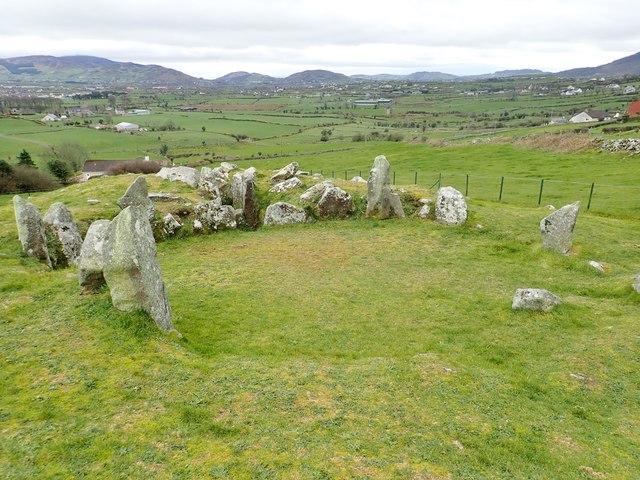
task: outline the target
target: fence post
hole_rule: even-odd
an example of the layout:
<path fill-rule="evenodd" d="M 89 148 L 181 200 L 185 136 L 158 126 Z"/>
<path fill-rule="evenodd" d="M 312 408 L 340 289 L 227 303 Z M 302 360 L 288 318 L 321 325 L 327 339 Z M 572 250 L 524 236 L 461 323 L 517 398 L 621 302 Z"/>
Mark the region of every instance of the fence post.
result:
<path fill-rule="evenodd" d="M 544 184 L 544 179 L 541 179 L 539 195 L 538 200 L 538 206 L 542 205 L 541 204 L 542 197 Z"/>
<path fill-rule="evenodd" d="M 439 173 L 438 182 L 438 189 L 442 188 L 441 187 L 442 181 L 442 173 Z"/>
<path fill-rule="evenodd" d="M 469 189 L 469 176 L 470 175 L 466 174 L 466 180 L 465 193 L 465 197 L 468 197 Z"/>
<path fill-rule="evenodd" d="M 396 173 L 394 170 L 393 175 L 393 185 L 397 184 L 396 183 Z"/>
<path fill-rule="evenodd" d="M 595 183 L 592 183 L 590 191 L 590 193 L 587 208 L 587 210 L 589 210 L 591 205 L 593 195 L 594 191 Z"/>
<path fill-rule="evenodd" d="M 323 171 L 321 168 L 320 173 L 323 177 Z"/>
<path fill-rule="evenodd" d="M 345 175 L 344 178 L 346 182 L 347 179 L 347 170 L 345 170 Z"/>
<path fill-rule="evenodd" d="M 335 178 L 335 174 L 333 169 L 331 172 L 331 178 Z"/>
<path fill-rule="evenodd" d="M 417 185 L 418 183 L 418 173 L 416 170 L 414 180 L 414 184 Z"/>
<path fill-rule="evenodd" d="M 499 201 L 501 201 L 502 200 L 503 192 L 504 181 L 505 177 L 503 176 L 502 175 L 501 180 L 499 196 Z"/>

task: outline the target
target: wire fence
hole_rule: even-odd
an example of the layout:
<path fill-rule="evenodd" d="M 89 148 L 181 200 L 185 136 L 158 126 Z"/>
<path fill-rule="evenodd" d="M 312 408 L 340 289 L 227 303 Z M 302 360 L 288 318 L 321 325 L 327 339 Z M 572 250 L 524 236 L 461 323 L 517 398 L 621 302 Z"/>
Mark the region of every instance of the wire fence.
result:
<path fill-rule="evenodd" d="M 578 182 L 555 180 L 540 178 L 530 178 L 503 176 L 488 176 L 439 172 L 391 171 L 391 181 L 394 186 L 413 185 L 432 190 L 447 186 L 451 186 L 463 193 L 467 198 L 533 206 L 553 205 L 558 208 L 566 204 L 580 201 L 583 208 L 588 211 L 609 215 L 640 218 L 640 186 L 619 185 L 591 182 Z M 328 177 L 349 180 L 356 176 L 368 176 L 368 171 L 356 170 L 321 170 L 316 172 Z"/>

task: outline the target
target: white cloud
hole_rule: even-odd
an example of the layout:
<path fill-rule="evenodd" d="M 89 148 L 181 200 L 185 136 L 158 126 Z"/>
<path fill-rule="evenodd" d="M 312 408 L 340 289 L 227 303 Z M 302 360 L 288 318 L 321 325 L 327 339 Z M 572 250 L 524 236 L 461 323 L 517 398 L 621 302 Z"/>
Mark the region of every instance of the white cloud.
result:
<path fill-rule="evenodd" d="M 534 68 L 551 71 L 602 64 L 635 52 L 640 44 L 640 33 L 632 21 L 621 21 L 637 10 L 633 0 L 555 0 L 524 1 L 490 0 L 483 2 L 467 0 L 434 1 L 400 0 L 385 3 L 355 0 L 276 0 L 270 1 L 246 0 L 233 2 L 181 0 L 87 2 L 76 0 L 61 2 L 24 0 L 3 5 L 3 27 L 0 33 L 0 58 L 36 54 L 86 54 L 141 63 L 155 63 L 180 69 L 192 75 L 210 78 L 228 73 L 230 67 L 276 75 L 286 75 L 305 68 L 328 68 L 346 73 L 438 70 L 453 73 L 482 73 L 495 69 Z"/>

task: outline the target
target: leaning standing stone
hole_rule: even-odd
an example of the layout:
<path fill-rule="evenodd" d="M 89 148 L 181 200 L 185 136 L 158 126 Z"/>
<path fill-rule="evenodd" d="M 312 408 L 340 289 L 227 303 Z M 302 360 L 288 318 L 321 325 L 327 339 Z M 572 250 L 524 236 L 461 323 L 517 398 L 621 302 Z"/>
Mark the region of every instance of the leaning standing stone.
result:
<path fill-rule="evenodd" d="M 104 259 L 103 248 L 106 235 L 111 221 L 107 220 L 97 220 L 92 223 L 87 232 L 78 257 L 78 277 L 80 286 L 87 291 L 95 291 L 106 284 L 103 273 L 104 267 Z"/>
<path fill-rule="evenodd" d="M 439 189 L 437 195 L 435 206 L 435 211 L 436 221 L 442 224 L 455 226 L 464 224 L 467 219 L 467 205 L 462 193 L 452 187 L 448 186 Z"/>
<path fill-rule="evenodd" d="M 376 157 L 368 179 L 368 198 L 366 212 L 367 217 L 375 216 L 377 214 L 380 219 L 385 219 L 394 217 L 404 218 L 405 216 L 399 196 L 390 189 L 390 165 L 384 154 Z"/>
<path fill-rule="evenodd" d="M 563 303 L 561 299 L 556 295 L 544 289 L 517 289 L 514 295 L 512 303 L 512 309 L 524 309 L 548 312 L 557 306 Z"/>
<path fill-rule="evenodd" d="M 276 174 L 271 177 L 271 183 L 278 183 L 289 179 L 295 176 L 299 169 L 299 165 L 297 162 L 293 162 L 279 170 Z"/>
<path fill-rule="evenodd" d="M 541 220 L 540 227 L 542 238 L 544 248 L 550 249 L 564 254 L 568 253 L 572 245 L 573 235 L 580 206 L 580 201 L 573 204 L 567 205 L 555 211 Z"/>
<path fill-rule="evenodd" d="M 52 204 L 43 218 L 43 222 L 46 228 L 53 234 L 55 246 L 49 248 L 50 257 L 55 256 L 55 263 L 57 267 L 66 266 L 76 263 L 83 243 L 82 238 L 72 217 L 70 210 L 61 202 L 57 202 Z M 51 252 L 55 248 L 55 255 Z"/>
<path fill-rule="evenodd" d="M 15 216 L 18 230 L 18 234 L 24 253 L 28 255 L 36 258 L 46 263 L 52 269 L 52 265 L 49 256 L 44 226 L 40 216 L 40 212 L 36 206 L 17 195 L 13 197 Z"/>
<path fill-rule="evenodd" d="M 331 218 L 345 218 L 350 216 L 354 209 L 352 198 L 347 192 L 340 188 L 335 186 L 332 186 L 325 189 L 325 190 L 317 205 L 317 212 L 319 217 L 324 219 Z"/>
<path fill-rule="evenodd" d="M 131 311 L 142 309 L 149 313 L 159 328 L 165 333 L 175 331 L 172 321 L 166 286 L 163 282 L 160 267 L 156 257 L 156 245 L 146 211 L 140 207 L 130 206 L 118 214 L 108 227 L 104 247 L 104 277 L 110 289 L 113 304 L 118 310 Z"/>
<path fill-rule="evenodd" d="M 141 206 L 147 213 L 149 221 L 153 224 L 155 220 L 155 207 L 151 199 L 149 198 L 148 187 L 145 177 L 140 176 L 136 178 L 134 182 L 130 185 L 124 195 L 117 202 L 121 209 L 124 209 L 129 206 Z"/>

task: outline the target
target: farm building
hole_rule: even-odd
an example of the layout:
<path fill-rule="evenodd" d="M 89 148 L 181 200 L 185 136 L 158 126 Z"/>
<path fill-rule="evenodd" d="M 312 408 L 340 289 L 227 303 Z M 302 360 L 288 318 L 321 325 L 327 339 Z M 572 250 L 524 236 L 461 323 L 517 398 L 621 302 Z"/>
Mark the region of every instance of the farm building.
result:
<path fill-rule="evenodd" d="M 136 132 L 140 129 L 139 125 L 133 123 L 125 122 L 119 122 L 115 127 L 118 132 Z"/>
<path fill-rule="evenodd" d="M 122 160 L 88 160 L 84 163 L 82 176 L 80 181 L 86 181 L 91 178 L 103 176 L 107 175 L 109 168 L 123 162 Z"/>
<path fill-rule="evenodd" d="M 634 102 L 629 105 L 628 112 L 630 116 L 635 116 L 640 115 L 640 101 L 635 101 L 637 102 Z"/>
<path fill-rule="evenodd" d="M 60 119 L 59 117 L 54 114 L 50 113 L 46 115 L 41 119 L 42 122 L 46 122 L 59 121 Z"/>
<path fill-rule="evenodd" d="M 605 120 L 609 118 L 609 116 L 606 112 L 598 110 L 586 110 L 572 117 L 569 121 L 571 123 L 583 123 L 600 121 Z"/>
<path fill-rule="evenodd" d="M 635 91 L 637 91 L 635 87 L 630 85 L 630 86 L 625 87 L 624 92 L 622 93 L 627 94 L 632 94 L 637 92 Z"/>

